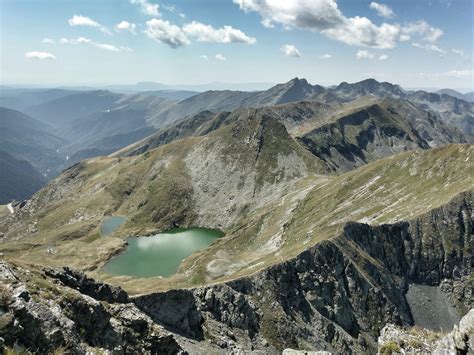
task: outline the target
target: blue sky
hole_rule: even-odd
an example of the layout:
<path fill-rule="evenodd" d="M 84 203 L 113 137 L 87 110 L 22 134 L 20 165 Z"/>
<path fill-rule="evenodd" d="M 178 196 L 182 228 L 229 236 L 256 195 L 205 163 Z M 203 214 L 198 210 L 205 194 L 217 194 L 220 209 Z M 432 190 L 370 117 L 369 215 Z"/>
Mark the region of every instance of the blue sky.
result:
<path fill-rule="evenodd" d="M 140 81 L 154 81 L 169 84 L 195 84 L 213 82 L 284 82 L 296 76 L 307 78 L 309 82 L 330 85 L 345 81 L 352 82 L 372 77 L 378 80 L 398 83 L 405 87 L 438 87 L 473 88 L 473 0 L 467 0 L 313 0 L 15 0 L 1 0 L 1 80 L 3 84 L 61 85 L 134 83 Z"/>

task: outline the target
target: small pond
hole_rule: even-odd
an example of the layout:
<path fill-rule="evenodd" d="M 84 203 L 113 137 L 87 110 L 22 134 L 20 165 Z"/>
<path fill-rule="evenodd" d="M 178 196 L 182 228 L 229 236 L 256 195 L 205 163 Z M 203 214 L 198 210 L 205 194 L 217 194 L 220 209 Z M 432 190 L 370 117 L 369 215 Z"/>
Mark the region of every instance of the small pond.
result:
<path fill-rule="evenodd" d="M 105 219 L 102 223 L 100 229 L 101 236 L 105 237 L 111 234 L 117 230 L 126 220 L 126 217 L 120 216 L 113 216 Z"/>
<path fill-rule="evenodd" d="M 167 277 L 173 275 L 177 270 L 181 262 L 187 257 L 196 251 L 204 249 L 211 245 L 216 240 L 224 235 L 222 231 L 199 228 L 191 228 L 189 229 L 178 229 L 148 237 L 129 238 L 127 248 L 125 252 L 113 258 L 105 264 L 103 270 L 109 274 L 142 277 L 151 277 L 158 276 Z"/>

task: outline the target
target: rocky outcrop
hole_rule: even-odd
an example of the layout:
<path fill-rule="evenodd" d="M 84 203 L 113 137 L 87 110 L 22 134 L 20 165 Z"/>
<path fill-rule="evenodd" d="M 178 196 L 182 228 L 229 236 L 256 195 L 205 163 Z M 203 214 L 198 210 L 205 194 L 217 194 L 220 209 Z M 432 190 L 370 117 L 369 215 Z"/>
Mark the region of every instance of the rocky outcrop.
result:
<path fill-rule="evenodd" d="M 57 283 L 43 275 L 30 272 L 25 273 L 23 269 L 14 269 L 4 262 L 0 264 L 1 307 L 3 312 L 1 316 L 0 336 L 3 340 L 3 344 L 27 349 L 34 353 L 51 353 L 56 350 L 82 354 L 107 350 L 117 354 L 141 353 L 156 354 L 177 354 L 183 352 L 174 335 L 166 331 L 132 304 L 112 303 L 104 302 Z M 78 273 L 66 271 L 65 275 L 77 275 L 75 288 L 87 290 L 105 288 L 104 284 L 94 282 Z M 47 272 L 55 277 L 65 271 Z M 41 288 L 36 290 L 35 286 L 41 281 Z M 103 294 L 98 292 L 99 298 Z"/>
<path fill-rule="evenodd" d="M 472 306 L 467 278 L 472 271 L 472 241 L 473 229 L 472 192 L 467 192 L 458 196 L 448 204 L 410 221 L 386 225 L 372 226 L 361 223 L 347 223 L 341 235 L 331 240 L 321 242 L 292 259 L 273 266 L 252 276 L 218 285 L 195 289 L 193 293 L 194 300 L 186 294 L 186 309 L 195 309 L 203 318 L 202 329 L 217 331 L 217 326 L 231 334 L 240 329 L 244 334 L 240 340 L 253 339 L 254 344 L 263 344 L 268 341 L 270 347 L 281 350 L 285 348 L 312 349 L 346 353 L 377 350 L 376 339 L 381 329 L 388 323 L 400 325 L 414 325 L 411 305 L 407 302 L 406 293 L 410 284 L 438 286 L 454 304 L 462 315 L 462 307 Z M 175 295 L 158 294 L 143 296 L 133 302 L 140 303 L 146 298 L 148 306 L 140 308 L 149 314 L 158 314 L 167 302 L 165 298 L 176 299 Z M 186 324 L 179 315 L 177 324 Z"/>
<path fill-rule="evenodd" d="M 292 259 L 282 262 L 249 276 L 224 283 L 191 289 L 176 290 L 127 298 L 122 291 L 97 282 L 69 269 L 44 271 L 41 277 L 60 289 L 55 297 L 47 298 L 44 285 L 38 294 L 31 290 L 31 282 L 22 282 L 22 278 L 5 266 L 0 269 L 12 301 L 4 305 L 12 320 L 1 331 L 7 345 L 18 339 L 28 348 L 48 351 L 69 341 L 79 353 L 88 347 L 110 349 L 122 353 L 144 349 L 152 353 L 159 348 L 171 353 L 180 351 L 182 339 L 215 349 L 223 348 L 227 351 L 258 350 L 269 353 L 292 349 L 312 350 L 345 353 L 377 352 L 377 338 L 387 323 L 402 326 L 416 325 L 413 306 L 407 299 L 407 290 L 414 285 L 432 287 L 443 294 L 460 315 L 472 307 L 473 223 L 472 192 L 464 192 L 447 204 L 409 221 L 375 226 L 352 222 L 346 224 L 340 235 L 312 246 Z M 458 331 L 443 344 L 459 346 L 467 338 Z"/>
<path fill-rule="evenodd" d="M 132 300 L 137 307 L 146 313 L 156 322 L 161 324 L 171 331 L 199 340 L 203 340 L 203 332 L 201 327 L 203 320 L 201 313 L 198 309 L 197 304 L 192 292 L 188 290 L 173 290 L 166 292 L 157 294 L 153 294 L 137 297 Z"/>
<path fill-rule="evenodd" d="M 383 354 L 423 353 L 438 354 L 469 354 L 474 352 L 474 309 L 471 309 L 460 321 L 458 325 L 454 325 L 453 330 L 447 334 L 433 332 L 422 329 L 398 327 L 392 324 L 386 325 L 382 330 L 378 339 L 378 353 Z"/>
<path fill-rule="evenodd" d="M 86 275 L 80 272 L 65 267 L 61 270 L 46 268 L 44 269 L 44 273 L 49 277 L 60 280 L 64 285 L 77 290 L 83 294 L 87 295 L 97 300 L 104 301 L 111 303 L 128 303 L 128 294 L 119 287 L 114 287 L 104 283 L 96 281 L 87 277 Z"/>

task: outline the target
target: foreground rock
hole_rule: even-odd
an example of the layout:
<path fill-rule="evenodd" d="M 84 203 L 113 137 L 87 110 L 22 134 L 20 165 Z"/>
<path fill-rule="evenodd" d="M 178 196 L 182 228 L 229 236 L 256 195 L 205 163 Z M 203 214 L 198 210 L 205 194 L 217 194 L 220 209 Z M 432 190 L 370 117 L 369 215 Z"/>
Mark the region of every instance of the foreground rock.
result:
<path fill-rule="evenodd" d="M 380 337 L 378 339 L 379 353 L 383 354 L 390 353 L 420 353 L 443 354 L 470 354 L 474 352 L 474 308 L 460 320 L 459 325 L 455 325 L 452 331 L 447 334 L 439 333 L 418 328 L 404 328 L 389 324 L 382 329 Z"/>
<path fill-rule="evenodd" d="M 56 350 L 70 351 L 76 354 L 96 353 L 108 350 L 116 354 L 143 353 L 178 354 L 184 352 L 172 334 L 153 322 L 148 316 L 141 312 L 132 304 L 121 304 L 105 302 L 54 282 L 43 274 L 12 267 L 5 263 L 0 263 L 1 306 L 2 310 L 0 335 L 7 346 L 23 349 L 36 353 L 51 353 Z M 82 275 L 78 289 L 93 283 Z M 61 274 L 61 279 L 69 275 L 71 271 L 67 270 Z M 91 295 L 97 297 L 101 292 Z M 96 287 L 104 284 L 96 283 Z M 52 274 L 51 269 L 46 274 Z"/>

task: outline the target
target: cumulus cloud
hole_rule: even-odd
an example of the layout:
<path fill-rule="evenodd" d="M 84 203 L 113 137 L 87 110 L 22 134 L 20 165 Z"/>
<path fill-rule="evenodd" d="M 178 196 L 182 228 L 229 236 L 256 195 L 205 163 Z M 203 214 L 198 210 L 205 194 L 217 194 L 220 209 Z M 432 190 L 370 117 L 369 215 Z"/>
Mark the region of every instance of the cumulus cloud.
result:
<path fill-rule="evenodd" d="M 206 55 L 200 55 L 200 58 L 207 61 L 209 60 L 209 57 Z"/>
<path fill-rule="evenodd" d="M 142 13 L 143 13 L 150 16 L 158 16 L 160 15 L 159 10 L 159 6 L 158 4 L 154 4 L 146 0 L 130 0 L 130 3 L 135 5 L 139 5 L 141 9 Z"/>
<path fill-rule="evenodd" d="M 68 20 L 69 25 L 74 27 L 78 26 L 82 26 L 98 28 L 101 32 L 108 34 L 112 34 L 111 33 L 107 28 L 96 21 L 88 17 L 80 15 L 75 14 L 73 17 Z"/>
<path fill-rule="evenodd" d="M 122 21 L 115 26 L 115 30 L 118 32 L 123 31 L 128 31 L 132 33 L 132 34 L 136 34 L 135 28 L 136 30 L 136 25 L 127 21 Z"/>
<path fill-rule="evenodd" d="M 379 26 L 373 24 L 370 20 L 365 17 L 345 17 L 339 9 L 335 0 L 287 1 L 259 0 L 232 0 L 243 10 L 247 12 L 251 11 L 258 12 L 266 23 L 278 23 L 288 28 L 299 28 L 319 32 L 328 37 L 351 45 L 364 46 L 380 48 L 393 48 L 400 33 L 400 26 L 385 23 Z"/>
<path fill-rule="evenodd" d="M 443 31 L 430 25 L 424 20 L 413 22 L 408 24 L 402 28 L 402 34 L 405 40 L 410 40 L 414 36 L 418 36 L 419 40 L 426 42 L 434 43 L 443 35 Z"/>
<path fill-rule="evenodd" d="M 159 19 L 153 19 L 146 22 L 147 26 L 145 32 L 149 38 L 166 44 L 173 48 L 177 48 L 190 43 L 192 38 L 200 42 L 227 43 L 239 43 L 252 44 L 256 43 L 256 39 L 247 35 L 243 32 L 230 26 L 224 26 L 217 29 L 210 25 L 203 24 L 195 21 L 185 24 L 182 28 L 168 21 Z"/>
<path fill-rule="evenodd" d="M 52 60 L 56 59 L 56 56 L 51 53 L 38 51 L 33 51 L 25 53 L 25 57 L 28 59 L 45 60 Z"/>
<path fill-rule="evenodd" d="M 289 44 L 284 44 L 286 45 L 281 46 L 280 50 L 286 55 L 284 56 L 290 56 L 298 58 L 301 57 L 301 54 L 299 50 L 293 45 Z"/>
<path fill-rule="evenodd" d="M 54 44 L 54 40 L 50 38 L 43 38 L 42 41 L 42 43 L 49 44 Z"/>
<path fill-rule="evenodd" d="M 154 40 L 168 45 L 173 48 L 177 48 L 181 46 L 189 44 L 190 42 L 186 35 L 179 26 L 177 26 L 167 21 L 159 19 L 153 19 L 146 22 L 147 28 L 145 32 L 148 37 Z"/>
<path fill-rule="evenodd" d="M 87 44 L 100 49 L 108 51 L 117 52 L 129 52 L 133 51 L 130 48 L 121 46 L 117 46 L 110 44 L 102 43 L 98 43 L 91 40 L 87 38 L 81 37 L 79 37 L 75 39 L 61 38 L 59 41 L 60 44 L 79 45 L 83 44 Z"/>
<path fill-rule="evenodd" d="M 442 30 L 435 28 L 424 21 L 419 21 L 405 25 L 384 23 L 377 25 L 365 17 L 358 16 L 352 17 L 346 17 L 339 9 L 336 0 L 279 0 L 233 0 L 244 12 L 258 12 L 262 18 L 262 23 L 267 27 L 278 23 L 289 29 L 296 28 L 318 32 L 332 39 L 351 45 L 387 49 L 395 47 L 397 42 L 410 40 L 412 35 L 427 41 L 435 42 L 443 34 Z M 390 13 L 387 6 L 373 2 L 378 9 L 386 14 Z"/>
<path fill-rule="evenodd" d="M 266 28 L 274 28 L 274 26 L 270 19 L 266 18 L 264 18 L 261 20 L 261 24 Z"/>
<path fill-rule="evenodd" d="M 366 50 L 358 50 L 356 54 L 356 58 L 359 59 L 366 59 L 371 60 L 375 58 L 375 54 Z"/>
<path fill-rule="evenodd" d="M 220 28 L 216 29 L 210 25 L 207 25 L 194 21 L 193 22 L 186 24 L 182 29 L 188 36 L 196 38 L 197 41 L 202 42 L 229 43 L 241 43 L 252 44 L 256 43 L 256 39 L 254 37 L 250 37 L 240 30 L 236 29 L 231 26 L 224 26 Z"/>
<path fill-rule="evenodd" d="M 447 52 L 445 50 L 441 48 L 434 44 L 428 44 L 412 43 L 412 46 L 423 49 L 428 51 L 440 53 L 438 54 L 443 55 Z"/>
<path fill-rule="evenodd" d="M 390 57 L 389 56 L 385 54 L 381 54 L 383 55 L 380 55 L 378 59 L 381 60 L 386 60 Z"/>
<path fill-rule="evenodd" d="M 452 53 L 462 56 L 464 55 L 464 51 L 462 51 L 464 50 L 454 49 L 455 48 L 451 49 Z"/>
<path fill-rule="evenodd" d="M 215 58 L 220 61 L 226 61 L 227 59 L 223 54 L 219 53 L 215 55 Z"/>
<path fill-rule="evenodd" d="M 332 55 L 327 53 L 325 54 L 324 54 L 318 57 L 321 59 L 331 59 L 332 57 Z"/>
<path fill-rule="evenodd" d="M 379 16 L 386 18 L 392 18 L 394 17 L 394 13 L 392 9 L 388 6 L 384 4 L 382 4 L 375 2 L 371 2 L 371 3 L 369 6 L 370 8 L 375 10 Z"/>

